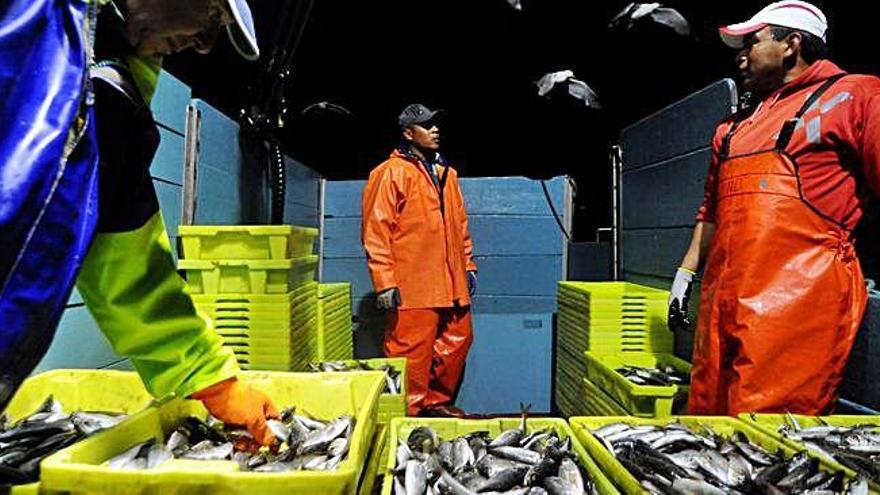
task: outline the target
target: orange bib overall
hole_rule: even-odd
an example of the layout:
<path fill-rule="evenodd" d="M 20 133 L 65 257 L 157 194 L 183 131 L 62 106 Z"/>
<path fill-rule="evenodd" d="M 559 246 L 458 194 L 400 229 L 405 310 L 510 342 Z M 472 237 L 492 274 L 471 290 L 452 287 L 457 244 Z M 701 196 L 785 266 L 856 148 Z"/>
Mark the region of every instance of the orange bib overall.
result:
<path fill-rule="evenodd" d="M 851 238 L 852 233 L 811 205 L 802 192 L 797 162 L 784 151 L 800 117 L 837 78 L 827 80 L 780 132 L 774 149 L 728 158 L 729 141 L 737 125 L 732 127 L 722 146 L 718 178 L 716 227 L 703 280 L 689 403 L 691 415 L 735 415 L 745 412 L 788 412 L 813 415 L 828 413 L 833 409 L 842 375 L 866 305 L 866 288 Z"/>

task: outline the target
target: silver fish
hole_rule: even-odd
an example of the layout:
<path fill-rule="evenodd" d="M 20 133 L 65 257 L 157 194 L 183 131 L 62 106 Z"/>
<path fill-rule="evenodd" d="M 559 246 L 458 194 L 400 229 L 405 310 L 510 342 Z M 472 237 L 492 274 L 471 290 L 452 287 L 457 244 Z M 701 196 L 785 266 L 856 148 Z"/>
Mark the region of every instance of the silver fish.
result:
<path fill-rule="evenodd" d="M 545 488 L 550 495 L 583 495 L 583 489 L 575 486 L 565 479 L 558 477 L 547 477 L 544 481 L 543 487 Z"/>
<path fill-rule="evenodd" d="M 443 471 L 438 481 L 438 485 L 443 493 L 447 493 L 451 495 L 472 495 L 476 493 L 466 486 L 461 483 L 446 471 Z"/>
<path fill-rule="evenodd" d="M 471 466 L 475 463 L 475 456 L 467 440 L 462 437 L 460 437 L 454 441 L 452 445 L 453 449 L 453 461 L 452 466 L 455 471 L 460 471 L 466 467 Z"/>
<path fill-rule="evenodd" d="M 147 453 L 145 469 L 153 469 L 163 464 L 173 458 L 173 453 L 163 445 L 156 443 L 152 445 Z"/>
<path fill-rule="evenodd" d="M 325 450 L 331 442 L 350 429 L 353 423 L 353 419 L 348 416 L 344 416 L 328 424 L 326 427 L 314 430 L 308 434 L 300 445 L 298 451 L 300 455 L 314 452 L 320 450 Z"/>
<path fill-rule="evenodd" d="M 685 478 L 680 478 L 673 481 L 672 486 L 673 492 L 684 495 L 727 495 L 726 491 L 716 487 L 704 481 Z"/>
<path fill-rule="evenodd" d="M 490 446 L 490 452 L 499 457 L 500 457 L 515 461 L 534 465 L 541 461 L 541 455 L 533 451 L 517 447 L 501 446 L 503 447 L 491 448 Z"/>
<path fill-rule="evenodd" d="M 406 495 L 423 495 L 427 486 L 427 473 L 422 464 L 413 460 L 409 460 L 406 465 L 404 486 Z"/>

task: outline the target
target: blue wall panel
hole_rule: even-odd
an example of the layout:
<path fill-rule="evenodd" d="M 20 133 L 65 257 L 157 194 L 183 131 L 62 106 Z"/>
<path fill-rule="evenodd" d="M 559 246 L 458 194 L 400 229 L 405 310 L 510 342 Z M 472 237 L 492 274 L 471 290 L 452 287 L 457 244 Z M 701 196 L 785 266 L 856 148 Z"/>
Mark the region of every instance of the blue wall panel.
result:
<path fill-rule="evenodd" d="M 97 324 L 84 306 L 69 307 L 64 312 L 53 342 L 48 351 L 36 370 L 38 372 L 56 368 L 96 368 L 119 361 L 121 357 L 114 352 L 98 328 Z"/>
<path fill-rule="evenodd" d="M 456 404 L 468 412 L 481 413 L 518 413 L 520 402 L 532 404 L 532 411 L 538 413 L 549 413 L 551 408 L 552 313 L 538 314 L 474 314 L 474 341 L 468 357 L 464 380 Z"/>
<path fill-rule="evenodd" d="M 174 131 L 182 137 L 185 132 L 186 109 L 191 97 L 191 89 L 166 71 L 161 71 L 158 82 L 151 104 L 154 120 L 162 126 Z"/>
<path fill-rule="evenodd" d="M 196 203 L 196 224 L 264 224 L 269 220 L 270 206 L 270 190 L 265 163 L 251 163 L 243 153 L 239 145 L 239 127 L 237 123 L 203 101 L 193 100 L 201 118 L 199 137 L 199 163 L 197 172 Z M 301 225 L 318 226 L 318 191 L 320 178 L 318 174 L 295 160 L 286 157 L 286 173 L 285 222 Z"/>
<path fill-rule="evenodd" d="M 469 216 L 469 229 L 473 242 L 475 255 L 562 255 L 562 234 L 556 222 L 550 217 L 479 215 Z M 361 218 L 347 217 L 345 218 L 329 218 L 325 220 L 324 233 L 325 244 L 324 253 L 325 257 L 349 257 L 365 255 L 360 241 Z"/>
<path fill-rule="evenodd" d="M 544 216 L 553 215 L 539 181 L 518 177 L 504 177 L 502 178 L 461 178 L 460 183 L 469 215 L 528 215 Z M 365 180 L 356 181 L 328 181 L 325 205 L 325 217 L 361 217 L 361 200 Z M 563 189 L 566 178 L 558 177 L 545 182 L 558 214 L 562 214 L 564 207 Z"/>
<path fill-rule="evenodd" d="M 353 298 L 365 296 L 373 292 L 372 282 L 369 275 L 366 265 L 366 258 L 325 258 L 323 266 L 323 282 L 327 283 L 338 282 L 350 282 L 352 285 L 351 290 Z"/>
<path fill-rule="evenodd" d="M 165 183 L 153 180 L 159 202 L 161 211 L 170 237 L 175 238 L 177 235 L 178 227 L 181 221 L 181 213 L 182 187 Z"/>
<path fill-rule="evenodd" d="M 562 273 L 562 256 L 539 255 L 537 256 L 479 256 L 474 259 L 479 268 L 477 294 L 481 296 L 541 296 L 552 297 L 556 291 L 556 284 Z M 365 258 L 324 258 L 323 278 L 324 282 L 350 282 L 352 286 L 352 297 L 356 298 L 371 295 L 374 289 L 367 269 Z"/>
<path fill-rule="evenodd" d="M 151 176 L 178 185 L 182 185 L 183 179 L 184 157 L 184 138 L 177 134 L 164 128 L 160 128 L 160 143 L 150 169 Z"/>
<path fill-rule="evenodd" d="M 319 198 L 319 185 L 320 177 L 318 173 L 310 169 L 303 164 L 291 158 L 286 158 L 286 184 L 287 188 L 286 197 L 287 201 L 307 206 L 312 206 L 317 213 Z"/>

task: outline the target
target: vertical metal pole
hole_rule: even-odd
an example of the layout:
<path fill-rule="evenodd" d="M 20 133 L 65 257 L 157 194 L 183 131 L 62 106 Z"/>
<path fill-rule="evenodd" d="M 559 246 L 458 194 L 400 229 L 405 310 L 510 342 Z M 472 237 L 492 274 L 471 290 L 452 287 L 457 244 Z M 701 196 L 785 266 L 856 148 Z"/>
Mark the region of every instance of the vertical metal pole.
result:
<path fill-rule="evenodd" d="M 197 186 L 199 155 L 200 113 L 194 104 L 190 103 L 186 109 L 185 137 L 183 186 L 182 191 L 182 224 L 191 225 L 195 223 L 195 219 L 197 199 Z"/>
<path fill-rule="evenodd" d="M 612 228 L 613 232 L 612 239 L 612 250 L 613 280 L 617 281 L 620 280 L 621 263 L 620 250 L 621 191 L 622 158 L 621 153 L 621 149 L 619 145 L 611 146 L 610 159 L 612 170 Z"/>
<path fill-rule="evenodd" d="M 568 176 L 564 176 L 563 195 L 563 225 L 565 230 L 569 233 L 569 237 L 573 239 L 573 200 L 574 194 L 573 179 Z M 563 236 L 562 241 L 563 245 L 562 274 L 561 280 L 568 280 L 568 265 L 570 240 Z"/>
<path fill-rule="evenodd" d="M 319 225 L 318 248 L 319 259 L 318 268 L 318 281 L 323 282 L 324 243 L 325 225 L 325 209 L 326 187 L 327 180 L 323 178 L 319 178 L 318 199 L 318 221 Z"/>

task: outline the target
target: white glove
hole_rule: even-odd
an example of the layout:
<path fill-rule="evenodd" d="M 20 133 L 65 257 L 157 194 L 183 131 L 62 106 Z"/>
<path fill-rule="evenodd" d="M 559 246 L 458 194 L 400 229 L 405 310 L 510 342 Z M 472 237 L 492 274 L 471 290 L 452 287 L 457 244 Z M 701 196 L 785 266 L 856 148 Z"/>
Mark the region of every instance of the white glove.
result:
<path fill-rule="evenodd" d="M 691 292 L 694 276 L 694 272 L 681 267 L 677 271 L 670 292 L 668 300 L 668 328 L 674 332 L 680 330 L 690 329 L 691 325 L 688 315 L 688 304 Z"/>

